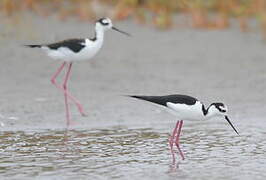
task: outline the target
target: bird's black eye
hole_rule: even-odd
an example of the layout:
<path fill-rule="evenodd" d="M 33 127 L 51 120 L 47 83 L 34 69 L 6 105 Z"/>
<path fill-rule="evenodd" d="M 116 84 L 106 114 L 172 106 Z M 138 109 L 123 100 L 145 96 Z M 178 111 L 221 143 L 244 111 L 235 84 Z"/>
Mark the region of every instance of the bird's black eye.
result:
<path fill-rule="evenodd" d="M 97 21 L 101 23 L 101 24 L 105 26 L 109 25 L 109 23 L 107 19 L 103 18 L 102 18 Z"/>
<path fill-rule="evenodd" d="M 222 112 L 226 112 L 227 111 L 223 109 L 219 109 L 221 113 Z"/>
<path fill-rule="evenodd" d="M 225 112 L 226 112 L 225 106 L 223 105 L 224 104 L 217 106 L 217 108 L 219 111 L 224 113 Z"/>
<path fill-rule="evenodd" d="M 219 109 L 217 110 L 223 113 L 227 112 L 226 111 L 226 108 L 224 104 L 222 103 L 213 103 L 213 105 L 217 108 L 215 109 Z"/>

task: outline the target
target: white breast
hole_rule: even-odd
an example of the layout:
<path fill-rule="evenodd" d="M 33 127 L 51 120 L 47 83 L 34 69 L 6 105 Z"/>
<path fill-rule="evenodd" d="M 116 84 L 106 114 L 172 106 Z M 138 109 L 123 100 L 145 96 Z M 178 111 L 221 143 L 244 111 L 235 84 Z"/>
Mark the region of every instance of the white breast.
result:
<path fill-rule="evenodd" d="M 181 120 L 199 120 L 204 119 L 204 116 L 202 110 L 202 103 L 198 101 L 193 105 L 180 104 L 176 104 L 169 102 L 167 103 L 167 107 L 171 109 L 177 117 Z"/>

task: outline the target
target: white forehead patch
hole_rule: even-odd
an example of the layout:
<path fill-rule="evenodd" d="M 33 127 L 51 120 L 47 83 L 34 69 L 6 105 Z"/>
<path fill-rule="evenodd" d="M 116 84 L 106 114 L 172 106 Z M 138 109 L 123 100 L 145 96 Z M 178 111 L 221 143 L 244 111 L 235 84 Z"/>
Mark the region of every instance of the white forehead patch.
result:
<path fill-rule="evenodd" d="M 227 110 L 227 108 L 223 106 L 218 107 L 222 110 Z"/>
<path fill-rule="evenodd" d="M 105 24 L 109 23 L 108 19 L 104 19 L 101 21 Z"/>

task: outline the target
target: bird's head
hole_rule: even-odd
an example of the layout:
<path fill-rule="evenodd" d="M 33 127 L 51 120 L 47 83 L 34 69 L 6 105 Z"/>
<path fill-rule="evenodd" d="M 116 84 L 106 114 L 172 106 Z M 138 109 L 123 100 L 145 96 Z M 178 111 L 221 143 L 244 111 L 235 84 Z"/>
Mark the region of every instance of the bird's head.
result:
<path fill-rule="evenodd" d="M 226 106 L 227 105 L 223 105 L 225 104 L 218 102 L 220 103 L 213 103 L 209 106 L 208 110 L 208 114 L 211 116 L 216 117 L 221 117 L 225 118 L 226 122 L 227 121 L 237 134 L 239 134 L 237 130 L 235 128 L 231 122 L 228 117 L 228 110 Z"/>
<path fill-rule="evenodd" d="M 208 111 L 208 113 L 212 114 L 212 116 L 226 116 L 228 111 L 227 107 L 222 103 L 218 102 L 219 103 L 213 103 L 209 106 Z"/>
<path fill-rule="evenodd" d="M 96 21 L 96 29 L 101 29 L 105 31 L 111 29 L 126 35 L 129 36 L 131 35 L 127 33 L 123 31 L 122 31 L 117 28 L 113 26 L 111 19 L 107 18 L 100 18 L 100 19 Z"/>

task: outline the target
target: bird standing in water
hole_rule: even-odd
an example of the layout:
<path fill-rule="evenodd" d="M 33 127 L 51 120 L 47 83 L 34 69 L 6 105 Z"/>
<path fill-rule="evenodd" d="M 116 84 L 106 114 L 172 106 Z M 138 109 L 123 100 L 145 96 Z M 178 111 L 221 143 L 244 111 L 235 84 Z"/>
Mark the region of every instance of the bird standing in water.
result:
<path fill-rule="evenodd" d="M 185 159 L 184 155 L 180 147 L 179 141 L 182 127 L 183 125 L 183 120 L 195 121 L 200 120 L 209 119 L 215 117 L 223 117 L 227 121 L 237 134 L 239 134 L 231 122 L 228 117 L 227 111 L 228 111 L 227 107 L 222 103 L 218 102 L 219 103 L 213 103 L 207 108 L 205 108 L 204 104 L 195 98 L 190 96 L 185 95 L 175 94 L 176 95 L 156 96 L 136 96 L 134 95 L 129 97 L 140 99 L 164 106 L 174 113 L 179 120 L 177 122 L 172 134 L 169 139 L 169 143 L 170 149 L 173 159 L 173 164 L 175 161 L 175 156 L 173 148 L 174 144 L 176 146 L 183 161 Z"/>

